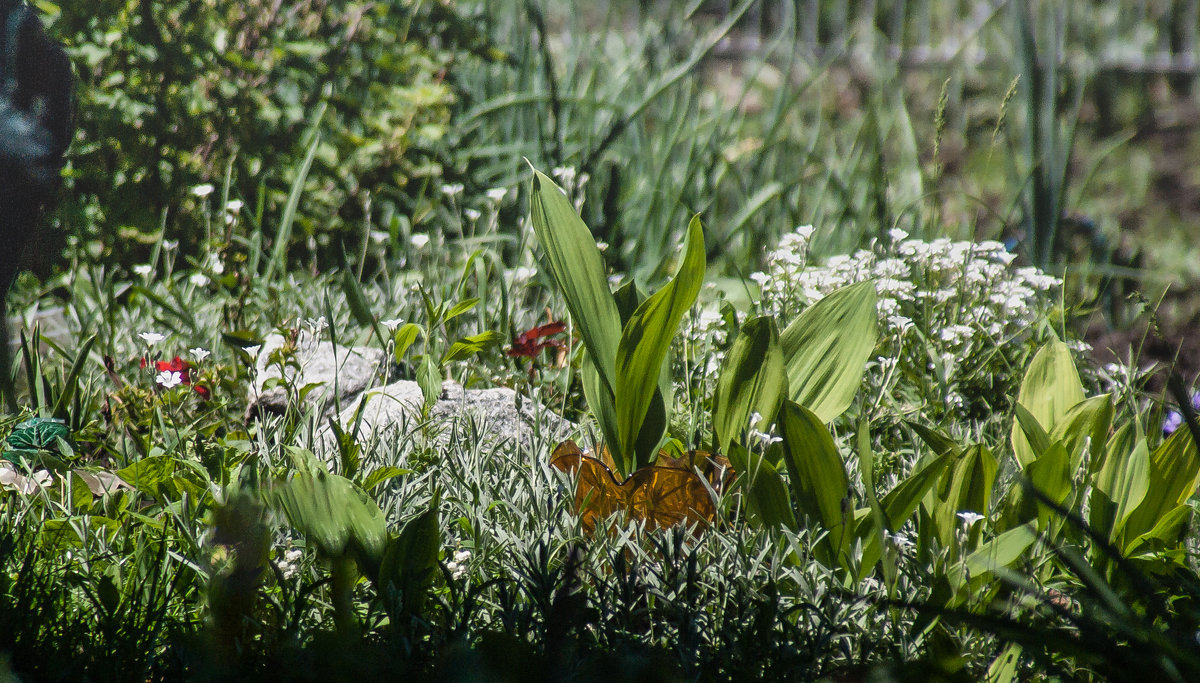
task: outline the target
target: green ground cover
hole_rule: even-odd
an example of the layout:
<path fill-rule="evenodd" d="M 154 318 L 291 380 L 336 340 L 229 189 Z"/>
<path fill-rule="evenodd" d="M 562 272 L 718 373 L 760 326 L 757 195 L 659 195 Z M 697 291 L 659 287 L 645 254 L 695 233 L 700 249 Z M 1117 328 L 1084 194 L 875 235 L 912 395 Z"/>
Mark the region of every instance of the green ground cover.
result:
<path fill-rule="evenodd" d="M 674 2 L 573 12 L 565 3 L 152 2 L 38 5 L 80 73 L 80 115 L 52 245 L 9 296 L 24 325 L 12 369 L 21 409 L 0 419 L 0 680 L 346 680 L 399 675 L 456 680 L 1197 680 L 1200 671 L 1195 492 L 1200 479 L 1200 433 L 1188 387 L 1196 369 L 1097 360 L 1095 327 L 1148 326 L 1151 341 L 1185 327 L 1197 306 L 1185 286 L 1197 249 L 1155 194 L 1154 131 L 1143 84 L 1077 82 L 1038 59 L 1052 3 L 1013 3 L 994 17 L 986 43 L 1013 71 L 906 74 L 872 56 L 856 64 L 804 54 L 799 21 L 773 23 L 754 57 L 720 57 L 759 6 Z M 470 387 L 509 386 L 579 426 L 573 469 L 551 465 L 558 444 L 535 432 L 528 444 L 492 444 L 481 421 L 416 419 L 379 434 L 322 439 L 325 406 L 304 403 L 312 387 L 276 382 L 292 399 L 282 414 L 248 414 L 265 337 L 275 332 L 292 341 L 266 363 L 292 365 L 301 341 L 381 348 L 389 361 L 375 380 L 415 379 L 432 401 L 446 378 Z M 1187 89 L 1165 79 L 1151 87 L 1173 107 L 1195 106 Z M 1121 106 L 1092 115 L 1104 96 Z M 707 455 L 727 474 L 706 475 Z M 1036 77 L 1051 90 L 1022 91 Z"/>

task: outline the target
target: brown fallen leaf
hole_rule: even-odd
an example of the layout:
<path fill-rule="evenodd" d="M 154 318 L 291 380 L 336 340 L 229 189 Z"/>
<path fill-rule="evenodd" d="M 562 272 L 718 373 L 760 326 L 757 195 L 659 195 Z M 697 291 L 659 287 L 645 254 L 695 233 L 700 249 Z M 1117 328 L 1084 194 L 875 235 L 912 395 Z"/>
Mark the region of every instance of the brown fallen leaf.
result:
<path fill-rule="evenodd" d="M 727 459 L 700 451 L 691 451 L 676 459 L 661 451 L 656 464 L 636 470 L 625 481 L 619 481 L 613 471 L 612 460 L 606 449 L 598 458 L 584 453 L 574 441 L 564 441 L 553 451 L 550 464 L 567 473 L 579 472 L 574 504 L 585 532 L 592 533 L 598 521 L 623 510 L 627 518 L 645 522 L 649 529 L 685 524 L 705 528 L 715 520 L 716 510 L 710 490 L 719 494 L 734 478 Z"/>

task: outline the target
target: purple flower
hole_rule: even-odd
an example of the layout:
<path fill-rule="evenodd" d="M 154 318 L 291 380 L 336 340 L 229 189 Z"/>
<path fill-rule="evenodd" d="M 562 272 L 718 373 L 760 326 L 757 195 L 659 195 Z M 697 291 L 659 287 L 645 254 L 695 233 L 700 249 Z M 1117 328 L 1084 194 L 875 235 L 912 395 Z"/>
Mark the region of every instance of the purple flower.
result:
<path fill-rule="evenodd" d="M 1184 419 L 1181 413 L 1175 410 L 1169 410 L 1164 418 L 1163 427 L 1164 435 L 1170 435 L 1184 424 Z M 1191 403 L 1194 410 L 1200 411 L 1200 392 L 1192 393 L 1192 398 Z"/>

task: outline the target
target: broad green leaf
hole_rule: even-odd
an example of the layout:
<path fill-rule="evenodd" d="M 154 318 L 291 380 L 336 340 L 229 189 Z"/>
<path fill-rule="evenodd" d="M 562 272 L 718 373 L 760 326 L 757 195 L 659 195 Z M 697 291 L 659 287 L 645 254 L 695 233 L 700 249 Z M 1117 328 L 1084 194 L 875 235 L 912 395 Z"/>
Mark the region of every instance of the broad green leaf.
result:
<path fill-rule="evenodd" d="M 1153 451 L 1150 456 L 1149 481 L 1145 497 L 1129 518 L 1122 536 L 1127 539 L 1135 538 L 1154 528 L 1167 513 L 1183 503 L 1196 491 L 1200 469 L 1200 456 L 1188 429 L 1179 429 Z"/>
<path fill-rule="evenodd" d="M 1092 493 L 1089 503 L 1089 525 L 1096 531 L 1111 541 L 1116 539 L 1129 517 L 1144 499 L 1149 487 L 1150 465 L 1150 455 L 1145 439 L 1141 437 L 1128 449 L 1121 452 L 1109 452 L 1104 459 L 1102 467 L 1094 476 Z M 1123 440 L 1118 440 L 1115 445 L 1124 445 Z"/>
<path fill-rule="evenodd" d="M 997 569 L 1011 565 L 1033 544 L 1037 537 L 1035 522 L 1029 522 L 999 535 L 984 544 L 965 559 L 964 565 L 971 580 L 994 573 Z M 953 572 L 952 582 L 961 588 L 967 577 L 960 572 Z"/>
<path fill-rule="evenodd" d="M 1124 556 L 1131 557 L 1142 550 L 1144 546 L 1149 546 L 1148 551 L 1174 549 L 1179 546 L 1181 533 L 1193 510 L 1189 504 L 1182 504 L 1167 512 L 1162 516 L 1151 530 L 1135 538 L 1121 549 Z"/>
<path fill-rule="evenodd" d="M 785 399 L 777 419 L 783 441 L 784 460 L 787 467 L 795 505 L 812 521 L 816 522 L 829 532 L 822 543 L 828 554 L 822 560 L 830 566 L 841 561 L 841 552 L 850 542 L 847 526 L 850 510 L 848 495 L 849 483 L 841 456 L 827 428 L 821 418 L 805 407 Z"/>
<path fill-rule="evenodd" d="M 1053 340 L 1041 348 L 1035 355 L 1029 366 L 1023 379 L 1017 400 L 1047 433 L 1051 432 L 1069 409 L 1084 400 L 1083 388 L 1067 345 L 1060 340 Z M 1014 417 L 1011 436 L 1014 453 L 1022 469 L 1038 457 L 1021 427 L 1018 418 Z"/>
<path fill-rule="evenodd" d="M 961 523 L 958 512 L 969 511 L 987 515 L 992 491 L 998 468 L 997 460 L 985 446 L 974 445 L 967 448 L 953 464 L 941 481 L 933 514 L 940 541 L 945 547 L 953 542 L 955 533 Z"/>
<path fill-rule="evenodd" d="M 174 458 L 167 456 L 151 456 L 142 459 L 116 472 L 117 476 L 138 490 L 157 498 L 170 495 L 175 490 L 174 483 L 174 474 L 176 467 L 176 462 Z"/>
<path fill-rule="evenodd" d="M 290 480 L 273 485 L 265 494 L 267 501 L 283 512 L 292 526 L 310 540 L 326 557 L 337 558 L 351 551 L 358 551 L 369 567 L 379 567 L 387 540 L 386 522 L 382 512 L 363 490 L 344 477 L 320 472 L 315 476 L 297 472 Z"/>
<path fill-rule="evenodd" d="M 451 307 L 445 314 L 442 322 L 447 322 L 456 317 L 471 310 L 476 307 L 480 300 L 478 297 L 473 297 L 462 300 Z"/>
<path fill-rule="evenodd" d="M 423 331 L 419 325 L 412 323 L 408 323 L 398 328 L 393 337 L 394 345 L 394 356 L 396 363 L 400 363 L 404 355 L 418 337 Z"/>
<path fill-rule="evenodd" d="M 426 354 L 417 370 L 417 381 L 424 399 L 426 408 L 433 405 L 441 396 L 443 379 L 440 369 L 432 356 Z"/>
<path fill-rule="evenodd" d="M 1090 436 L 1090 448 L 1091 458 L 1094 462 L 1102 455 L 1114 413 L 1110 395 L 1104 394 L 1086 399 L 1071 408 L 1055 426 L 1049 436 L 1050 441 L 1062 441 L 1071 457 L 1071 472 L 1078 471 L 1084 456 L 1084 444 Z"/>
<path fill-rule="evenodd" d="M 727 451 L 729 461 L 733 468 L 740 476 L 740 484 L 747 503 L 748 517 L 751 522 L 767 528 L 786 528 L 794 531 L 797 527 L 785 483 L 774 465 L 758 453 L 748 450 L 740 444 L 732 443 Z"/>
<path fill-rule="evenodd" d="M 596 418 L 605 444 L 618 444 L 618 436 L 616 432 L 617 421 L 613 395 L 611 389 L 602 380 L 589 354 L 585 351 L 582 357 L 580 372 L 580 376 L 587 405 Z M 616 464 L 622 476 L 628 476 L 630 472 L 622 469 L 625 463 L 617 460 Z M 599 444 L 596 452 L 600 452 Z M 611 452 L 613 446 L 609 446 Z"/>
<path fill-rule="evenodd" d="M 947 451 L 922 465 L 883 496 L 880 503 L 888 528 L 893 530 L 901 528 L 917 509 L 922 500 L 933 488 L 949 467 L 959 456 L 956 451 Z M 867 516 L 856 525 L 855 537 L 865 539 L 860 570 L 860 579 L 866 577 L 880 557 L 881 539 L 868 535 Z"/>
<path fill-rule="evenodd" d="M 445 355 L 442 362 L 447 363 L 468 358 L 498 344 L 501 339 L 500 335 L 492 330 L 483 333 L 466 337 L 453 343 Z"/>
<path fill-rule="evenodd" d="M 398 537 L 389 540 L 380 568 L 378 580 L 380 590 L 383 595 L 392 595 L 393 591 L 398 592 L 400 599 L 400 614 L 389 614 L 394 619 L 402 616 L 418 616 L 433 579 L 441 542 L 441 533 L 436 503 L 427 510 L 405 524 Z M 385 602 L 389 607 L 395 604 L 391 600 Z"/>
<path fill-rule="evenodd" d="M 1033 454 L 1035 459 L 1043 454 L 1052 445 L 1047 432 L 1029 410 L 1019 403 L 1014 405 L 1014 416 Z"/>
<path fill-rule="evenodd" d="M 1024 476 L 1028 477 L 1031 486 L 1051 501 L 1057 504 L 1063 503 L 1071 491 L 1072 473 L 1069 469 L 1069 457 L 1065 448 L 1060 441 L 1052 444 L 1033 462 L 1025 469 Z M 1047 529 L 1054 514 L 1031 493 L 1018 486 L 1021 502 L 1019 518 L 1022 522 L 1037 518 L 1039 532 Z"/>
<path fill-rule="evenodd" d="M 411 473 L 412 471 L 393 466 L 384 466 L 375 469 L 367 476 L 363 483 L 363 489 L 368 492 L 372 491 L 376 487 L 383 483 L 397 477 Z"/>
<path fill-rule="evenodd" d="M 657 389 L 661 368 L 684 315 L 693 305 L 703 283 L 706 261 L 702 228 L 698 217 L 693 217 L 688 228 L 686 246 L 674 278 L 639 305 L 622 332 L 616 354 L 616 387 L 614 391 L 619 443 L 615 457 L 628 463 L 649 464 L 655 452 L 635 452 L 635 442 L 652 443 L 651 447 L 657 447 L 657 438 L 647 440 L 639 435 Z"/>
<path fill-rule="evenodd" d="M 789 398 L 812 412 L 824 423 L 830 422 L 849 407 L 860 385 L 866 364 L 876 344 L 876 297 L 874 281 L 867 281 L 841 288 L 802 312 L 782 333 L 780 339 L 787 372 Z"/>
<path fill-rule="evenodd" d="M 774 421 L 779 404 L 786 393 L 786 377 L 778 333 L 773 316 L 760 316 L 747 321 L 740 331 L 726 357 L 713 397 L 713 429 L 716 448 L 719 452 L 728 452 L 730 443 L 745 431 L 753 412 L 763 416 L 756 429 L 763 430 Z"/>
<path fill-rule="evenodd" d="M 545 253 L 549 272 L 562 293 L 585 347 L 595 366 L 601 382 L 612 393 L 616 385 L 616 353 L 622 330 L 616 304 L 608 285 L 602 257 L 591 233 L 562 191 L 550 178 L 534 170 L 530 203 L 531 221 L 535 234 Z"/>
<path fill-rule="evenodd" d="M 921 438 L 936 454 L 941 455 L 952 450 L 960 449 L 959 445 L 943 433 L 935 429 L 916 422 L 907 421 L 907 424 L 914 429 Z"/>

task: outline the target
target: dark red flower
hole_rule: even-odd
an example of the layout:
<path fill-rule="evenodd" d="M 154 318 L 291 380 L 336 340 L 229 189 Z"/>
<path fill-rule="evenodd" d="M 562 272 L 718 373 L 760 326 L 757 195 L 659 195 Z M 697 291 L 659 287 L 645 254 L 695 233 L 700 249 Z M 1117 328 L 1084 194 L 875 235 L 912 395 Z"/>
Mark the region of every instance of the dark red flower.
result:
<path fill-rule="evenodd" d="M 557 321 L 532 328 L 522 333 L 516 337 L 507 353 L 511 357 L 521 357 L 536 358 L 544 349 L 552 347 L 561 349 L 564 345 L 561 340 L 553 339 L 541 339 L 565 331 L 566 327 L 565 322 Z"/>

